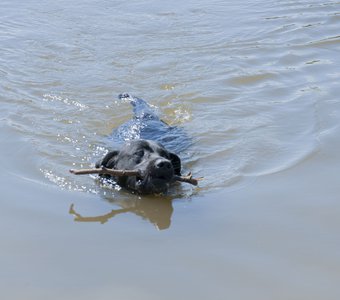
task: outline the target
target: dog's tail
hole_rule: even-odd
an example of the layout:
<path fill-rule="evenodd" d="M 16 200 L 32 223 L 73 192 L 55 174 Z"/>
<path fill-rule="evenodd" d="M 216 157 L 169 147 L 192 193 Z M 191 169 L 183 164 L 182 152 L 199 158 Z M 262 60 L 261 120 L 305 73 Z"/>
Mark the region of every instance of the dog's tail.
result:
<path fill-rule="evenodd" d="M 123 101 L 127 101 L 131 103 L 134 106 L 143 105 L 148 105 L 146 101 L 140 98 L 134 96 L 128 93 L 123 93 L 118 95 L 118 98 Z"/>
<path fill-rule="evenodd" d="M 128 101 L 134 107 L 134 111 L 135 117 L 139 117 L 146 118 L 144 117 L 153 118 L 158 118 L 157 115 L 155 108 L 150 105 L 144 100 L 140 98 L 134 96 L 128 93 L 123 93 L 118 95 L 118 98 L 123 101 Z"/>

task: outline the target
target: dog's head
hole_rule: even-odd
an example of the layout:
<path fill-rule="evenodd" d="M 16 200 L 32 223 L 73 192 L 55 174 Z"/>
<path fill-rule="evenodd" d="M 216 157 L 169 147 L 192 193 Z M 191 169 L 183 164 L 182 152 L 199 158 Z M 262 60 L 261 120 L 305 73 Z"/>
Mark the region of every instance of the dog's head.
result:
<path fill-rule="evenodd" d="M 109 168 L 121 170 L 140 170 L 142 175 L 141 177 L 137 176 L 124 176 L 115 178 L 118 184 L 123 187 L 134 190 L 140 193 L 157 193 L 166 192 L 170 184 L 173 180 L 174 175 L 181 175 L 181 160 L 177 155 L 168 151 L 161 145 L 153 141 L 145 140 L 134 140 L 125 144 L 121 150 L 109 152 L 101 161 L 96 164 L 96 168 L 102 166 Z"/>

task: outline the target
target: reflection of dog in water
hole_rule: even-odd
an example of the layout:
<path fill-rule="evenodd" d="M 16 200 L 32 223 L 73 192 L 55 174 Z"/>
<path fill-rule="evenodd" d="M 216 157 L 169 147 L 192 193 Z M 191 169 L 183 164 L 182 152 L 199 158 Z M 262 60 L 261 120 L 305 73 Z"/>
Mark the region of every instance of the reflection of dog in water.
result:
<path fill-rule="evenodd" d="M 69 211 L 70 214 L 74 215 L 75 219 L 74 220 L 78 222 L 98 222 L 102 224 L 106 223 L 110 219 L 120 214 L 130 212 L 142 217 L 143 219 L 147 219 L 153 224 L 160 230 L 169 228 L 171 223 L 171 217 L 173 212 L 172 201 L 171 199 L 162 199 L 146 198 L 144 199 L 139 199 L 134 202 L 134 204 L 129 207 L 113 210 L 108 213 L 102 215 L 87 217 L 85 217 L 75 211 L 74 204 L 71 205 Z"/>

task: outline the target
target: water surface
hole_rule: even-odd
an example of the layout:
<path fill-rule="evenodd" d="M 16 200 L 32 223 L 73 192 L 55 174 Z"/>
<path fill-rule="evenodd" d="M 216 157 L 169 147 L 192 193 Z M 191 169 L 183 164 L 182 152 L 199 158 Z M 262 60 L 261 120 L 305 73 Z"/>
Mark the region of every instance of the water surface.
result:
<path fill-rule="evenodd" d="M 69 299 L 112 298 L 113 293 L 120 299 L 227 298 L 250 299 L 338 299 L 340 293 L 336 282 L 340 274 L 338 230 L 339 194 L 338 174 L 339 118 L 339 3 L 330 1 L 178 1 L 166 3 L 161 1 L 26 1 L 4 1 L 0 4 L 0 61 L 2 196 L 2 263 L 5 271 L 2 290 L 6 298 L 51 299 L 63 297 Z M 184 170 L 205 178 L 198 188 L 185 185 L 175 187 L 169 195 L 161 197 L 141 197 L 119 189 L 101 186 L 90 176 L 77 177 L 68 173 L 68 169 L 90 166 L 112 148 L 109 137 L 113 129 L 132 117 L 131 106 L 116 99 L 120 92 L 128 92 L 145 99 L 158 110 L 163 120 L 172 125 L 182 127 L 193 140 L 193 145 L 181 153 Z"/>

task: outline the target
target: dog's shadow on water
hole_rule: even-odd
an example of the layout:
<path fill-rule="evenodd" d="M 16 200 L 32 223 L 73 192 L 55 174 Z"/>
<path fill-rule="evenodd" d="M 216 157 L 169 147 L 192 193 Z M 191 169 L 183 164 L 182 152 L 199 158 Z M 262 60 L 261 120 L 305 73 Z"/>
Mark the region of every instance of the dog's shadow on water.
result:
<path fill-rule="evenodd" d="M 104 224 L 116 216 L 127 213 L 132 213 L 143 219 L 148 221 L 152 224 L 159 230 L 167 229 L 171 226 L 171 222 L 173 211 L 174 211 L 173 204 L 174 199 L 183 198 L 187 198 L 189 195 L 184 195 L 182 190 L 181 197 L 175 197 L 172 195 L 155 195 L 141 196 L 124 191 L 104 191 L 100 194 L 104 200 L 120 207 L 118 209 L 113 209 L 102 215 L 86 216 L 82 215 L 72 203 L 69 209 L 69 213 L 74 216 L 74 222 L 88 222 Z"/>

